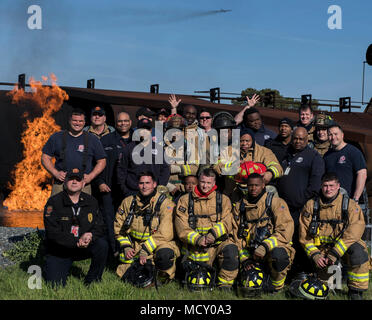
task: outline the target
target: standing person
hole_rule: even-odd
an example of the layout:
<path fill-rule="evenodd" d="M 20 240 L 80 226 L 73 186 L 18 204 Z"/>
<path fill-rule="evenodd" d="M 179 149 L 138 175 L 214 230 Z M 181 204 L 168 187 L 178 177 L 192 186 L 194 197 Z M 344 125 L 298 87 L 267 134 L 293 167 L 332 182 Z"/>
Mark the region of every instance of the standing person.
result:
<path fill-rule="evenodd" d="M 69 120 L 69 129 L 54 133 L 47 141 L 42 150 L 41 162 L 44 167 L 53 177 L 52 195 L 62 191 L 63 189 L 63 183 L 65 179 L 67 171 L 73 168 L 82 168 L 84 175 L 84 179 L 85 185 L 84 192 L 91 193 L 91 188 L 90 183 L 102 172 L 106 165 L 106 155 L 102 146 L 98 138 L 91 133 L 83 131 L 85 123 L 85 115 L 83 111 L 79 109 L 74 109 L 71 114 Z M 52 162 L 55 157 L 55 163 Z"/>
<path fill-rule="evenodd" d="M 167 187 L 174 200 L 178 197 L 185 191 L 182 182 L 183 178 L 189 175 L 196 175 L 198 170 L 199 166 L 195 164 L 187 164 L 187 142 L 184 136 L 185 120 L 179 114 L 173 114 L 167 119 L 166 126 L 167 131 L 164 140 L 164 154 L 167 158 L 166 162 L 170 163 L 170 177 Z M 173 133 L 172 137 L 168 137 L 168 131 L 173 129 L 177 129 L 179 130 Z M 178 145 L 173 145 L 178 143 Z"/>
<path fill-rule="evenodd" d="M 216 184 L 216 173 L 211 169 L 204 169 L 199 175 L 198 185 L 194 188 L 193 192 L 185 195 L 180 198 L 177 205 L 175 220 L 175 226 L 177 234 L 182 243 L 186 261 L 193 262 L 196 264 L 203 263 L 211 267 L 217 258 L 218 263 L 218 267 L 216 279 L 216 286 L 225 289 L 230 289 L 238 272 L 238 250 L 236 245 L 232 240 L 232 222 L 231 203 L 228 197 L 219 193 Z M 199 277 L 195 274 L 195 283 L 192 282 L 187 284 L 192 287 L 204 286 L 209 287 L 206 283 L 211 283 L 211 278 L 203 279 L 203 283 L 199 283 Z"/>
<path fill-rule="evenodd" d="M 108 244 L 104 236 L 105 232 L 105 226 L 96 199 L 82 191 L 85 183 L 83 177 L 83 172 L 76 168 L 68 171 L 64 180 L 65 190 L 49 198 L 45 206 L 44 215 L 44 221 L 46 236 L 46 247 L 45 280 L 55 285 L 62 284 L 64 287 L 72 264 L 76 260 L 91 259 L 90 267 L 84 281 L 86 285 L 101 280 L 106 262 L 108 250 Z"/>
<path fill-rule="evenodd" d="M 106 123 L 106 115 L 105 111 L 102 107 L 98 106 L 97 106 L 91 110 L 91 125 L 89 126 L 84 127 L 84 131 L 87 131 L 93 134 L 99 138 L 100 138 L 114 131 L 115 130 L 112 126 L 108 126 Z"/>
<path fill-rule="evenodd" d="M 308 135 L 306 129 L 301 127 L 299 127 L 294 130 L 291 144 L 289 148 L 286 156 L 282 164 L 284 172 L 278 183 L 278 188 L 279 196 L 285 200 L 288 205 L 295 223 L 295 228 L 298 224 L 299 214 L 305 203 L 319 192 L 321 183 L 321 178 L 325 171 L 324 162 L 319 153 L 307 146 L 308 142 Z"/>
<path fill-rule="evenodd" d="M 275 132 L 266 128 L 265 127 L 259 112 L 255 107 L 253 107 L 246 109 L 243 116 L 243 120 L 237 128 L 242 129 L 248 128 L 254 131 L 255 137 L 256 142 L 262 146 L 264 146 L 266 140 L 271 139 L 275 139 L 277 135 Z"/>
<path fill-rule="evenodd" d="M 141 134 L 144 139 L 141 141 L 131 141 L 123 150 L 123 156 L 117 167 L 117 180 L 120 186 L 123 197 L 127 197 L 130 195 L 134 195 L 138 193 L 138 174 L 145 171 L 151 171 L 154 175 L 158 186 L 166 186 L 169 180 L 170 174 L 170 166 L 164 161 L 164 157 L 162 153 L 162 161 L 156 161 L 156 156 L 159 149 L 163 152 L 163 149 L 153 141 L 151 134 L 152 124 L 148 119 L 143 119 L 138 122 L 137 130 L 141 130 Z M 145 154 L 149 148 L 151 151 L 151 159 L 146 159 Z M 148 164 L 145 160 L 150 160 Z"/>
<path fill-rule="evenodd" d="M 204 109 L 202 110 L 201 111 L 199 117 L 199 123 L 201 128 L 207 133 L 212 129 L 212 121 L 213 117 L 211 113 L 208 110 Z"/>
<path fill-rule="evenodd" d="M 252 98 L 248 98 L 250 97 L 246 96 L 247 101 L 247 105 L 234 117 L 234 119 L 238 125 L 239 124 L 243 122 L 243 120 L 245 111 L 250 108 L 255 106 L 260 99 L 260 97 L 258 94 L 254 94 L 253 93 Z"/>
<path fill-rule="evenodd" d="M 169 115 L 169 111 L 165 108 L 161 108 L 156 114 L 156 120 L 161 122 L 164 123 L 165 123 Z"/>
<path fill-rule="evenodd" d="M 324 114 L 319 114 L 316 116 L 315 123 L 315 131 L 313 137 L 313 141 L 309 141 L 309 147 L 314 149 L 319 152 L 319 154 L 323 157 L 330 147 L 330 142 L 328 138 L 328 128 L 331 124 L 333 120 L 328 116 Z"/>
<path fill-rule="evenodd" d="M 275 155 L 280 163 L 284 160 L 285 157 L 292 138 L 293 129 L 294 125 L 292 120 L 288 118 L 282 118 L 279 122 L 279 133 L 275 139 L 271 139 L 265 140 L 265 147 L 270 149 Z"/>
<path fill-rule="evenodd" d="M 117 114 L 116 125 L 116 130 L 113 132 L 102 137 L 101 142 L 107 155 L 107 164 L 103 172 L 97 177 L 96 182 L 99 189 L 98 200 L 99 200 L 107 227 L 111 252 L 117 255 L 113 226 L 116 210 L 123 199 L 116 173 L 118 164 L 121 161 L 124 148 L 131 142 L 132 132 L 131 126 L 132 122 L 128 113 L 123 111 Z"/>
<path fill-rule="evenodd" d="M 305 128 L 308 133 L 308 141 L 313 141 L 314 139 L 315 128 L 314 123 L 314 115 L 312 107 L 308 105 L 301 105 L 299 109 L 299 119 L 296 126 Z"/>
<path fill-rule="evenodd" d="M 294 257 L 295 251 L 291 245 L 291 242 L 294 230 L 294 224 L 287 205 L 283 199 L 276 197 L 266 191 L 263 177 L 259 174 L 253 173 L 245 180 L 247 191 L 241 200 L 240 193 L 237 197 L 233 195 L 233 198 L 240 198 L 238 202 L 234 203 L 233 209 L 234 219 L 234 236 L 238 244 L 240 262 L 242 266 L 241 273 L 255 267 L 259 263 L 264 269 L 268 269 L 270 276 L 270 286 L 267 288 L 262 288 L 275 293 L 283 288 L 287 273 L 290 267 Z"/>
<path fill-rule="evenodd" d="M 160 272 L 161 280 L 168 281 L 174 278 L 176 269 L 175 260 L 180 255 L 179 250 L 174 240 L 173 214 L 174 204 L 166 195 L 157 191 L 157 185 L 155 175 L 151 172 L 144 172 L 138 175 L 138 193 L 124 199 L 118 210 L 114 224 L 115 236 L 121 247 L 120 262 L 116 272 L 121 279 L 125 275 L 131 266 L 134 265 L 135 259 L 139 261 L 140 265 L 144 265 L 148 263 L 155 266 Z"/>
<path fill-rule="evenodd" d="M 295 229 L 293 237 L 293 241 L 296 252 L 295 258 L 292 269 L 293 272 L 303 272 L 307 260 L 298 241 L 298 229 L 300 213 L 307 201 L 318 194 L 321 184 L 321 178 L 325 171 L 324 161 L 318 152 L 308 147 L 308 135 L 306 129 L 302 127 L 297 127 L 293 133 L 292 142 L 288 150 L 286 157 L 282 163 L 284 174 L 279 180 L 277 185 L 279 196 L 286 201 L 293 219 Z"/>
<path fill-rule="evenodd" d="M 340 183 L 336 174 L 332 173 L 327 173 L 323 176 L 320 196 L 308 201 L 302 211 L 300 222 L 300 234 L 299 239 L 308 257 L 312 262 L 317 275 L 325 283 L 334 272 L 328 273 L 328 266 L 336 264 L 340 261 L 349 268 L 347 271 L 348 279 L 347 285 L 349 289 L 348 293 L 349 299 L 356 300 L 362 300 L 362 294 L 367 291 L 369 280 L 369 257 L 366 244 L 361 239 L 365 229 L 365 223 L 362 211 L 358 204 L 347 196 L 340 193 Z M 311 292 L 311 287 L 304 288 L 308 295 L 313 294 L 316 298 L 316 292 Z"/>
<path fill-rule="evenodd" d="M 357 202 L 359 201 L 364 189 L 367 176 L 367 169 L 364 157 L 361 151 L 352 145 L 345 142 L 344 139 L 344 133 L 342 127 L 335 123 L 328 128 L 328 134 L 331 145 L 331 147 L 324 156 L 324 159 L 326 167 L 326 172 L 331 172 L 336 173 L 339 178 L 341 187 L 345 189 L 349 196 L 353 198 Z"/>

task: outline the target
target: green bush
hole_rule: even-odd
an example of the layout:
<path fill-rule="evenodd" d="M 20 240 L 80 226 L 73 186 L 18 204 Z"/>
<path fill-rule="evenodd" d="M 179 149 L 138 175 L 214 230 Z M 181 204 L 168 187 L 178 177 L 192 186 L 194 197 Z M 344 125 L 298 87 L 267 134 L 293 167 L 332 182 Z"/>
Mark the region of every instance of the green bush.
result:
<path fill-rule="evenodd" d="M 37 230 L 26 235 L 23 240 L 16 242 L 13 247 L 9 250 L 4 252 L 2 255 L 12 261 L 16 263 L 25 262 L 25 261 L 34 260 L 43 256 L 42 252 L 44 248 L 43 243 L 43 236 L 41 232 Z"/>

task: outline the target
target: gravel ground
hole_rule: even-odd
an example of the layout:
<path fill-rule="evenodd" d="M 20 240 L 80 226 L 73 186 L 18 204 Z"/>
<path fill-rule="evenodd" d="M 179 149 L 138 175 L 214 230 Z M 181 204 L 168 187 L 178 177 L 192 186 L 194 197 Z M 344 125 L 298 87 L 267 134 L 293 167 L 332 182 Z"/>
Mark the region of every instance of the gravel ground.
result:
<path fill-rule="evenodd" d="M 0 226 L 0 268 L 6 267 L 11 265 L 15 263 L 2 256 L 2 253 L 10 249 L 11 249 L 15 242 L 20 241 L 24 238 L 24 236 L 31 232 L 36 231 L 36 229 L 32 228 L 7 227 L 4 227 Z"/>

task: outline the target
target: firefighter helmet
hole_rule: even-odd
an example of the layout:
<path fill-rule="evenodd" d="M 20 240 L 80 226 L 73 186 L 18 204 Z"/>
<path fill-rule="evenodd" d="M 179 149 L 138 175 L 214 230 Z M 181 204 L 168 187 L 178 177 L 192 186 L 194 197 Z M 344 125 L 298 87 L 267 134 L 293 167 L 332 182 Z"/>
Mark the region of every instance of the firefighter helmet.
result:
<path fill-rule="evenodd" d="M 317 115 L 315 121 L 315 127 L 319 129 L 327 129 L 330 125 L 334 123 L 334 120 L 330 117 L 332 116 L 322 113 L 321 113 Z"/>
<path fill-rule="evenodd" d="M 147 264 L 142 265 L 139 263 L 139 259 L 132 263 L 132 264 L 125 273 L 122 278 L 123 281 L 130 283 L 135 286 L 141 288 L 146 288 L 150 287 L 154 285 L 155 278 L 154 277 L 154 266 L 152 265 L 152 261 L 148 259 L 146 263 Z"/>
<path fill-rule="evenodd" d="M 266 172 L 266 167 L 264 164 L 251 161 L 246 161 L 241 164 L 238 170 L 238 174 L 235 175 L 235 182 L 238 184 L 245 185 L 247 182 L 248 176 L 253 173 L 256 173 L 261 174 L 265 172 Z"/>
<path fill-rule="evenodd" d="M 187 276 L 187 287 L 192 291 L 196 291 L 204 289 L 208 289 L 211 288 L 212 284 L 212 276 L 210 272 L 204 269 L 200 269 L 198 270 L 194 270 L 190 272 Z"/>
<path fill-rule="evenodd" d="M 290 292 L 295 296 L 311 300 L 323 300 L 327 298 L 329 291 L 327 284 L 323 282 L 314 276 L 310 276 L 303 280 L 296 280 L 291 284 L 290 288 Z"/>
<path fill-rule="evenodd" d="M 216 129 L 231 128 L 235 128 L 236 126 L 236 122 L 231 114 L 225 111 L 224 111 L 216 113 L 213 118 L 212 127 Z"/>
<path fill-rule="evenodd" d="M 263 290 L 265 282 L 266 276 L 263 270 L 259 266 L 254 266 L 248 270 L 244 269 L 240 273 L 239 285 L 238 290 L 242 296 L 250 297 L 259 295 Z"/>

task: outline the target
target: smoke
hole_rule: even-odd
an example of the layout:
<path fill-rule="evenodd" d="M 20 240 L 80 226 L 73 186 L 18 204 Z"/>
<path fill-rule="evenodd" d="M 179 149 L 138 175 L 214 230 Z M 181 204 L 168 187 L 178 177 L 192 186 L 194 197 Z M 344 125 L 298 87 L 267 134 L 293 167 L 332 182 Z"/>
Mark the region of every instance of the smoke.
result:
<path fill-rule="evenodd" d="M 134 7 L 122 7 L 115 7 L 115 11 L 109 9 L 101 13 L 109 17 L 112 22 L 120 22 L 122 24 L 135 26 L 142 25 L 161 25 L 172 24 L 191 20 L 195 20 L 204 17 L 226 13 L 225 11 L 217 10 L 199 10 L 179 8 L 150 8 L 146 7 L 142 8 Z"/>

